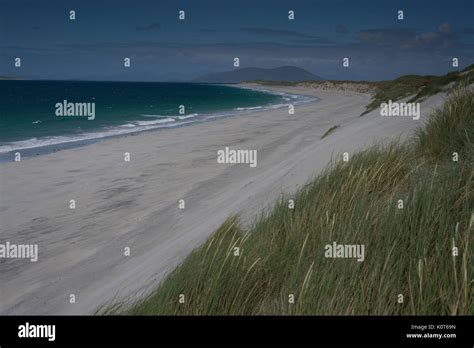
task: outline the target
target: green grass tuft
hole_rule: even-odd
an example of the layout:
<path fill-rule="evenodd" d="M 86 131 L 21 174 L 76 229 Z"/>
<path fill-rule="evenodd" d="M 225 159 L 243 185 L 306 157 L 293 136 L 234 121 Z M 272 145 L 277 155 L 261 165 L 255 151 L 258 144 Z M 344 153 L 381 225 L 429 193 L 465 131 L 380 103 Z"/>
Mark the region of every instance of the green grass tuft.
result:
<path fill-rule="evenodd" d="M 416 139 L 418 148 L 428 160 L 433 162 L 451 158 L 456 151 L 461 157 L 474 158 L 474 94 L 466 88 L 455 90 L 452 97 L 439 109 L 433 113 L 425 127 L 418 130 Z"/>
<path fill-rule="evenodd" d="M 341 126 L 339 125 L 335 125 L 331 127 L 321 136 L 321 139 L 323 139 L 338 128 Z"/>

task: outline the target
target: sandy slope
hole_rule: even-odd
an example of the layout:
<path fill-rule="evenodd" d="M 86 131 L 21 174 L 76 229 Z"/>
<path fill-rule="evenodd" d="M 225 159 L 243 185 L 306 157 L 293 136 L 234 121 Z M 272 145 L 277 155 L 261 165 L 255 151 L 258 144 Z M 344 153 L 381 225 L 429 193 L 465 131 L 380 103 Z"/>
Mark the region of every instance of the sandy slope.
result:
<path fill-rule="evenodd" d="M 0 259 L 0 314 L 77 314 L 92 313 L 100 305 L 114 298 L 146 291 L 177 265 L 187 254 L 205 240 L 224 219 L 234 213 L 241 212 L 243 221 L 248 221 L 263 208 L 275 201 L 281 192 L 291 192 L 325 167 L 331 157 L 346 151 L 351 153 L 377 140 L 407 135 L 422 122 L 433 107 L 441 104 L 442 96 L 434 96 L 422 105 L 422 117 L 418 122 L 408 118 L 383 118 L 375 112 L 358 117 L 370 99 L 369 95 L 350 92 L 317 92 L 306 89 L 284 88 L 289 92 L 318 95 L 321 101 L 297 107 L 295 115 L 289 115 L 286 108 L 224 119 L 182 128 L 148 133 L 108 140 L 84 147 L 57 152 L 16 163 L 0 164 L 0 243 L 39 243 L 39 260 L 35 264 L 28 260 Z M 237 149 L 258 149 L 258 166 L 216 164 L 216 152 L 226 146 Z M 342 126 L 324 139 L 319 139 L 326 130 L 337 123 Z M 123 152 L 131 152 L 131 163 L 123 162 Z M 76 199 L 76 210 L 69 210 L 69 199 Z M 186 209 L 178 209 L 179 199 L 186 199 Z M 126 246 L 131 247 L 131 256 L 125 257 L 123 251 Z M 69 304 L 70 293 L 76 294 L 76 304 Z"/>

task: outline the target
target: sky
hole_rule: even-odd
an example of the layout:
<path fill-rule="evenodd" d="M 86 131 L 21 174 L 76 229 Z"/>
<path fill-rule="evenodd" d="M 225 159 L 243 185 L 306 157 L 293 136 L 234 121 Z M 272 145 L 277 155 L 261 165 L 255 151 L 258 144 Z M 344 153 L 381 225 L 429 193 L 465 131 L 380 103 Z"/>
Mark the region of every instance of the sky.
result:
<path fill-rule="evenodd" d="M 239 58 L 240 67 L 270 68 L 288 65 L 300 67 L 326 79 L 353 80 L 379 80 L 392 79 L 405 74 L 444 74 L 474 63 L 474 0 L 219 0 L 0 0 L 0 75 L 39 79 L 119 80 L 130 81 L 186 81 L 207 73 L 232 70 L 235 56 Z M 452 57 L 459 59 L 459 68 L 452 67 Z M 185 21 L 178 19 L 179 10 L 185 10 Z M 130 57 L 131 67 L 124 67 L 124 57 Z M 15 67 L 15 57 L 21 57 L 21 68 Z M 69 20 L 70 9 L 76 12 L 76 20 Z M 295 20 L 288 20 L 289 10 L 294 10 Z M 342 59 L 349 57 L 349 67 L 343 67 Z M 404 20 L 397 19 L 399 9 L 404 12 Z"/>

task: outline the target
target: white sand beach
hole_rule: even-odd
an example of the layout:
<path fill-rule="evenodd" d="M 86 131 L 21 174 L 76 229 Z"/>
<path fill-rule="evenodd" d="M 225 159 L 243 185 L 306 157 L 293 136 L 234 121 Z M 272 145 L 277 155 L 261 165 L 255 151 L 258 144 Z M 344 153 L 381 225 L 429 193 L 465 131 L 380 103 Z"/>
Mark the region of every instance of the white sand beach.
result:
<path fill-rule="evenodd" d="M 146 293 L 198 246 L 230 215 L 240 213 L 242 223 L 247 224 L 265 208 L 269 208 L 283 192 L 292 193 L 325 167 L 329 161 L 344 152 L 351 154 L 378 141 L 409 136 L 443 100 L 443 95 L 433 96 L 422 103 L 420 120 L 416 121 L 409 117 L 381 117 L 378 109 L 359 118 L 371 98 L 369 94 L 339 91 L 317 91 L 310 88 L 270 88 L 275 90 L 319 96 L 319 101 L 296 106 L 294 115 L 290 115 L 287 108 L 283 108 L 224 118 L 184 127 L 143 133 L 105 140 L 87 146 L 64 150 L 21 161 L 0 164 L 0 243 L 38 244 L 38 262 L 25 259 L 2 259 L 0 278 L 0 314 L 92 314 L 101 306 L 115 300 Z M 216 151 L 225 148 L 258 150 L 258 164 L 254 169 L 247 164 L 217 164 Z M 322 140 L 322 135 L 335 124 L 341 126 Z M 124 152 L 130 152 L 131 162 L 124 162 Z M 69 206 L 70 199 L 75 199 L 76 208 L 72 210 Z M 185 209 L 179 209 L 178 202 L 185 199 Z M 130 247 L 130 256 L 124 256 L 124 247 Z M 70 304 L 70 294 L 74 294 L 76 303 Z"/>

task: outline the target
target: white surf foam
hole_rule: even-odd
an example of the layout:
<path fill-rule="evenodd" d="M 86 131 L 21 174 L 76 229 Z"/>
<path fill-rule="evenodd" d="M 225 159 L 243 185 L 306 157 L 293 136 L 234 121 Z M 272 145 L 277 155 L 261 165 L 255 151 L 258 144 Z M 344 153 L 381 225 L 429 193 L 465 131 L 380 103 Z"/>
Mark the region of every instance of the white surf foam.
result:
<path fill-rule="evenodd" d="M 280 103 L 261 106 L 245 107 L 241 107 L 228 111 L 209 114 L 201 114 L 195 113 L 187 115 L 171 116 L 167 116 L 155 114 L 142 114 L 139 116 L 153 118 L 155 120 L 145 121 L 132 121 L 128 123 L 117 126 L 105 128 L 99 131 L 68 136 L 59 136 L 39 138 L 33 138 L 21 141 L 12 142 L 4 145 L 0 145 L 0 153 L 4 153 L 17 150 L 28 149 L 53 145 L 57 145 L 75 142 L 94 140 L 114 136 L 161 128 L 171 128 L 188 124 L 224 117 L 232 116 L 238 114 L 245 114 L 253 112 L 286 107 L 290 104 L 294 105 L 318 100 L 318 98 L 304 95 L 295 95 L 282 92 L 270 91 L 258 89 L 258 91 L 281 96 L 283 100 L 292 102 L 284 104 Z"/>

